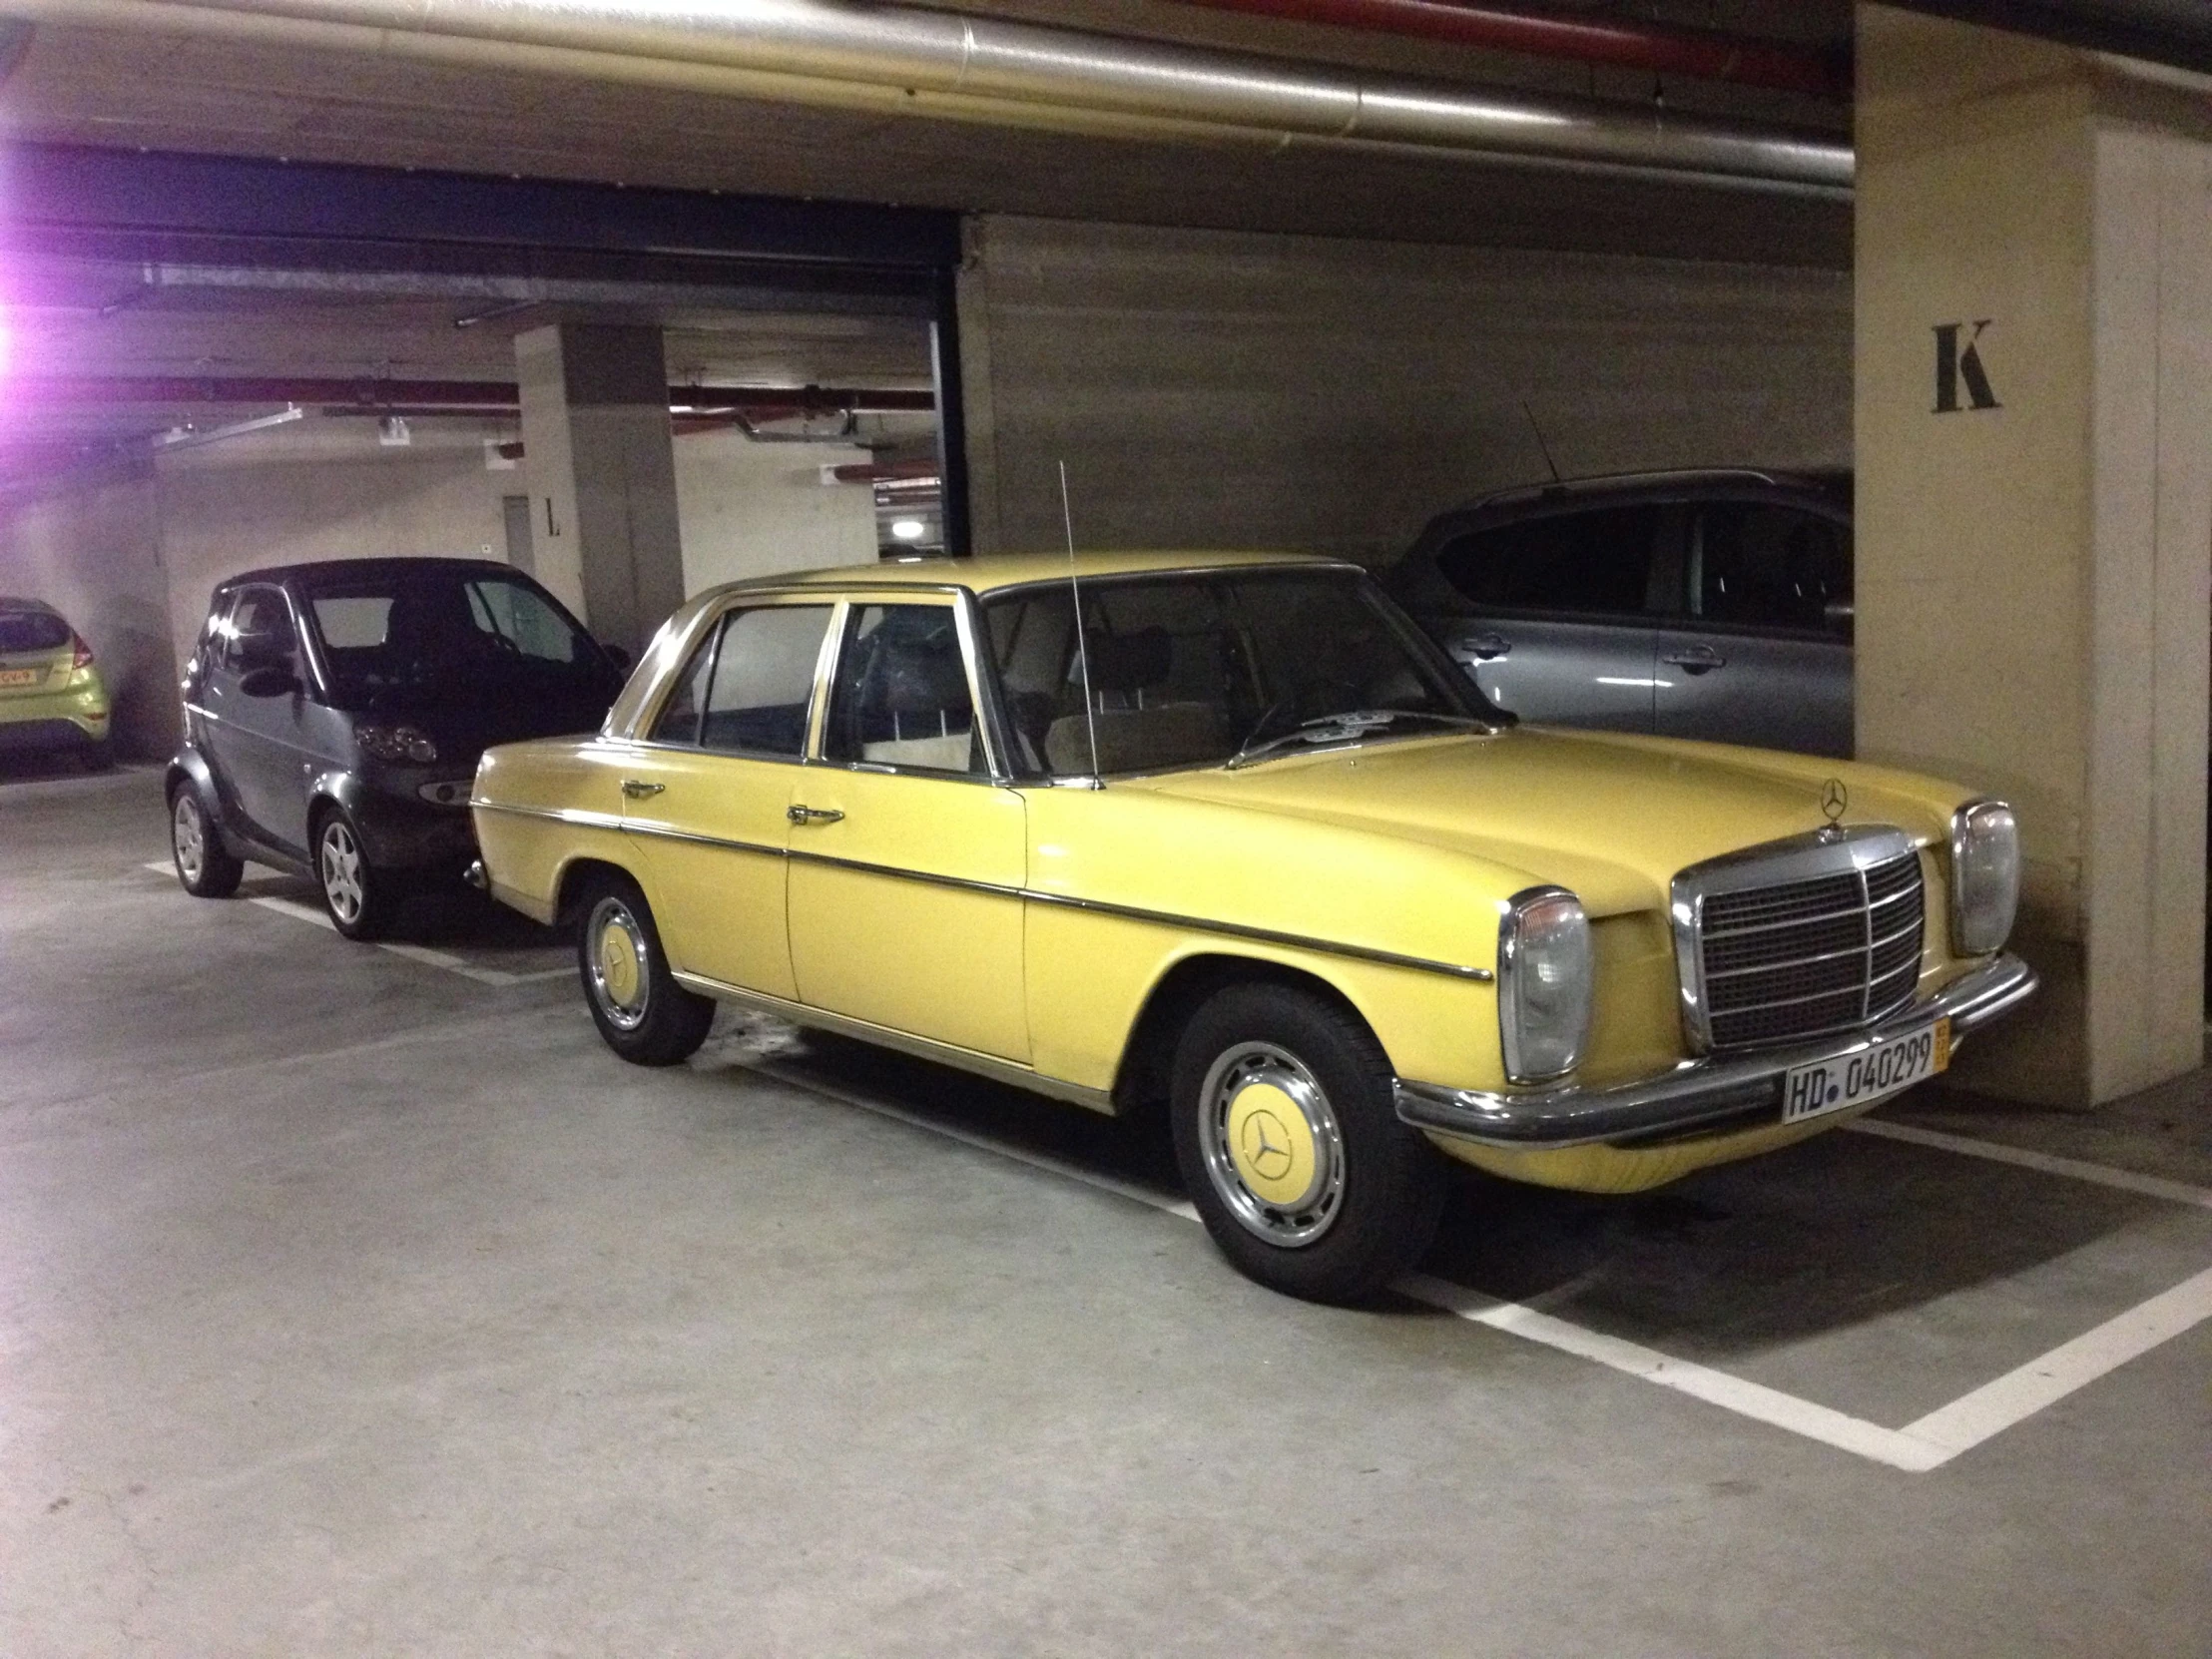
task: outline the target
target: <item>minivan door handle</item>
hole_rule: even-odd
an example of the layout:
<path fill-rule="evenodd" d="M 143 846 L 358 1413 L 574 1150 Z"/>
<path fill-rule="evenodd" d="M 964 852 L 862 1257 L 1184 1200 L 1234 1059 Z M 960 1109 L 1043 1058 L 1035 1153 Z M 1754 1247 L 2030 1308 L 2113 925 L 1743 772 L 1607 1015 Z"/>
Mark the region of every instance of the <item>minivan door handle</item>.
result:
<path fill-rule="evenodd" d="M 1663 655 L 1660 660 L 1666 664 L 1677 667 L 1694 676 L 1725 666 L 1726 659 L 1708 645 L 1697 645 Z"/>
<path fill-rule="evenodd" d="M 796 804 L 788 808 L 788 819 L 793 825 L 804 826 L 814 824 L 831 824 L 841 821 L 845 816 L 841 811 L 818 809 Z"/>
<path fill-rule="evenodd" d="M 1478 660 L 1487 661 L 1503 658 L 1509 654 L 1512 648 L 1511 643 L 1501 635 L 1494 632 L 1485 632 L 1467 637 L 1461 643 L 1463 649 Z"/>
<path fill-rule="evenodd" d="M 624 781 L 621 786 L 622 795 L 633 800 L 643 800 L 664 792 L 666 785 L 633 779 Z"/>

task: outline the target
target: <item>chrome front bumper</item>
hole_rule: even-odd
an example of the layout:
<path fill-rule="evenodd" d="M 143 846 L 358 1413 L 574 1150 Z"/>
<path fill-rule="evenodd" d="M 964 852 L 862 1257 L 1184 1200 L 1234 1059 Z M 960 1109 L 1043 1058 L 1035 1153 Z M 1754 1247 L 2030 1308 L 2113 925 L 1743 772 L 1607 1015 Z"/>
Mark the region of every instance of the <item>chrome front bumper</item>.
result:
<path fill-rule="evenodd" d="M 1397 1115 L 1409 1125 L 1496 1147 L 1538 1149 L 1610 1142 L 1654 1143 L 1694 1133 L 1780 1120 L 1782 1078 L 1790 1069 L 1807 1063 L 1846 1058 L 1943 1016 L 1950 1018 L 1953 1042 L 2025 1001 L 2037 987 L 2036 975 L 2022 960 L 2001 953 L 1872 1027 L 1754 1053 L 1688 1060 L 1660 1075 L 1594 1090 L 1573 1083 L 1515 1092 L 1460 1090 L 1401 1080 L 1394 1086 Z"/>

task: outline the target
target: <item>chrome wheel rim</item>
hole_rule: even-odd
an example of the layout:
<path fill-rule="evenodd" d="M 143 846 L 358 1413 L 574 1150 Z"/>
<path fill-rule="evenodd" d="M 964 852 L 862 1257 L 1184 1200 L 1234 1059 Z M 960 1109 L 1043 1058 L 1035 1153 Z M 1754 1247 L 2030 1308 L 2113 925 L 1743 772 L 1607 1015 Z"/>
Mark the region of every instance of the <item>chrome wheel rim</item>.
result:
<path fill-rule="evenodd" d="M 342 820 L 332 819 L 323 829 L 319 837 L 319 865 L 323 890 L 330 910 L 338 920 L 350 925 L 358 920 L 365 902 L 366 876 L 359 847 L 349 828 Z"/>
<path fill-rule="evenodd" d="M 196 798 L 188 790 L 179 793 L 173 811 L 173 850 L 180 874 L 186 883 L 195 885 L 201 878 L 205 863 L 206 841 L 201 813 Z"/>
<path fill-rule="evenodd" d="M 1202 1152 L 1212 1187 L 1242 1227 L 1265 1242 L 1288 1249 L 1310 1246 L 1327 1234 L 1341 1211 L 1346 1170 L 1342 1130 L 1324 1088 L 1302 1061 L 1285 1049 L 1263 1042 L 1245 1042 L 1224 1051 L 1208 1070 L 1200 1096 Z"/>
<path fill-rule="evenodd" d="M 610 1023 L 622 1031 L 635 1031 L 646 1019 L 650 990 L 651 952 L 643 926 L 624 901 L 612 896 L 599 899 L 588 919 L 583 940 L 586 976 L 595 1005 Z"/>

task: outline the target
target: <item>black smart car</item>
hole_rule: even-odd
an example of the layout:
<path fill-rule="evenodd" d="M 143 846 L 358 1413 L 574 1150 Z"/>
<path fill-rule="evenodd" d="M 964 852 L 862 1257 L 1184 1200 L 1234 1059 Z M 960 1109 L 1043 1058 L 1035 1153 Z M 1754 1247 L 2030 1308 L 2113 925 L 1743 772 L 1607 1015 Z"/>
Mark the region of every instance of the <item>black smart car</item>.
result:
<path fill-rule="evenodd" d="M 347 937 L 367 940 L 385 933 L 406 893 L 431 880 L 457 876 L 476 853 L 467 801 L 479 754 L 494 743 L 596 730 L 622 686 L 624 664 L 592 638 L 542 586 L 505 564 L 441 558 L 395 558 L 304 564 L 250 572 L 221 583 L 183 682 L 186 741 L 169 767 L 167 790 L 175 866 L 188 892 L 216 898 L 236 890 L 246 858 L 313 876 L 334 926 Z"/>

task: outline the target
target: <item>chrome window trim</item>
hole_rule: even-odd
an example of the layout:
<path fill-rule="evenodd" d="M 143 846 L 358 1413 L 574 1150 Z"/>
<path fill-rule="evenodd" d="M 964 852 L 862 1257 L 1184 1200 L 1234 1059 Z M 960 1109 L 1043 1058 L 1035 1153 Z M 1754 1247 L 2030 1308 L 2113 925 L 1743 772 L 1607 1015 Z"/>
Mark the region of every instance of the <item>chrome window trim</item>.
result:
<path fill-rule="evenodd" d="M 1920 842 L 1902 829 L 1884 825 L 1856 825 L 1826 829 L 1747 847 L 1680 869 L 1670 883 L 1669 919 L 1676 953 L 1678 997 L 1683 1033 L 1693 1056 L 1712 1053 L 1710 1018 L 1701 945 L 1704 900 L 1719 894 L 1858 872 L 1920 850 Z"/>
<path fill-rule="evenodd" d="M 471 809 L 668 839 L 807 862 L 1131 920 L 1439 975 L 1473 983 L 1491 983 L 1495 977 L 1489 968 L 1447 962 L 1344 942 L 1045 891 L 868 862 L 802 849 L 716 837 L 649 825 L 584 810 L 525 807 L 471 799 Z"/>

